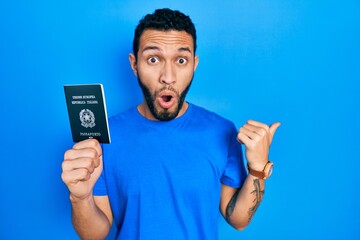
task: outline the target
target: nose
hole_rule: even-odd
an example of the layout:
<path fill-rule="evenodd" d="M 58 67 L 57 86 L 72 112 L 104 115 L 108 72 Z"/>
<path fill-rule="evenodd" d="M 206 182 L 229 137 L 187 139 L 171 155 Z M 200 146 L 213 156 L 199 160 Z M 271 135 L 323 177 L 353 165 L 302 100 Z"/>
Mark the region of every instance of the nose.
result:
<path fill-rule="evenodd" d="M 160 76 L 160 83 L 168 85 L 170 85 L 176 82 L 175 70 L 171 63 L 166 63 L 163 68 L 162 73 Z"/>

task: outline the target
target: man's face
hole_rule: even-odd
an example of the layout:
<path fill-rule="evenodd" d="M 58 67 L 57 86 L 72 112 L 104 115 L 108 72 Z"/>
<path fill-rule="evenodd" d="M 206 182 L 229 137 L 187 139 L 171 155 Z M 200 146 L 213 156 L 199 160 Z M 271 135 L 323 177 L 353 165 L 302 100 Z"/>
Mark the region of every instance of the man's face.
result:
<path fill-rule="evenodd" d="M 139 48 L 136 61 L 134 55 L 130 54 L 130 62 L 134 72 L 137 77 L 145 98 L 146 103 L 144 116 L 150 119 L 155 119 L 165 121 L 171 120 L 183 114 L 187 108 L 187 103 L 183 104 L 187 92 L 190 86 L 198 61 L 198 57 L 194 55 L 194 46 L 192 36 L 184 31 L 169 31 L 145 30 L 140 37 Z"/>

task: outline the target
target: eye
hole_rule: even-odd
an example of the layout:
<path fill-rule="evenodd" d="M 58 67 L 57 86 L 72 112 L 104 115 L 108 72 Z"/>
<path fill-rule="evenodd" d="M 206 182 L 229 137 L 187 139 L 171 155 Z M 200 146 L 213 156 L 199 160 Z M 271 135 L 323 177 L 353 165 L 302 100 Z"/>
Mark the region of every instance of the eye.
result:
<path fill-rule="evenodd" d="M 182 65 L 186 63 L 187 63 L 187 59 L 185 58 L 179 58 L 178 61 L 178 63 Z"/>
<path fill-rule="evenodd" d="M 158 62 L 159 62 L 158 58 L 154 57 L 150 57 L 149 59 L 148 57 L 148 61 L 147 59 L 148 63 L 154 64 Z"/>

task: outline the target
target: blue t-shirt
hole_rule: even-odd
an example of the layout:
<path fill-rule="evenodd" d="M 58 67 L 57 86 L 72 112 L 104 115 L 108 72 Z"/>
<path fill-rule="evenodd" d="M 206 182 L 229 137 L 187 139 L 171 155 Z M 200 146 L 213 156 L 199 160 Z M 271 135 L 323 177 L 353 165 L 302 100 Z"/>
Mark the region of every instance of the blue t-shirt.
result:
<path fill-rule="evenodd" d="M 117 239 L 123 239 L 130 240 L 134 239 L 181 240 L 218 239 L 218 220 L 221 183 L 238 189 L 243 183 L 246 175 L 240 143 L 236 140 L 237 132 L 233 123 L 209 111 L 189 103 L 188 109 L 182 116 L 167 122 L 148 120 L 141 115 L 135 107 L 125 112 L 110 118 L 109 122 L 111 133 L 112 143 L 103 146 L 104 169 L 94 189 L 94 196 L 108 195 L 117 229 Z"/>

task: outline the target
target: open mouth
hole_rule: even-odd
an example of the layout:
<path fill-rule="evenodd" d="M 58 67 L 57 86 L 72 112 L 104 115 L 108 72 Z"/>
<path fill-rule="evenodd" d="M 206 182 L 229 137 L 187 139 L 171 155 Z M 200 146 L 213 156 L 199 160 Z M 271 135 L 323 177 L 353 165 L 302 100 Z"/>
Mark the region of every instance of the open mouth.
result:
<path fill-rule="evenodd" d="M 160 94 L 158 98 L 158 102 L 161 108 L 168 109 L 172 107 L 175 103 L 176 98 L 176 94 L 170 91 L 165 91 L 161 93 Z"/>
<path fill-rule="evenodd" d="M 170 95 L 164 95 L 160 97 L 162 98 L 164 102 L 170 102 L 172 98 L 172 96 Z"/>

